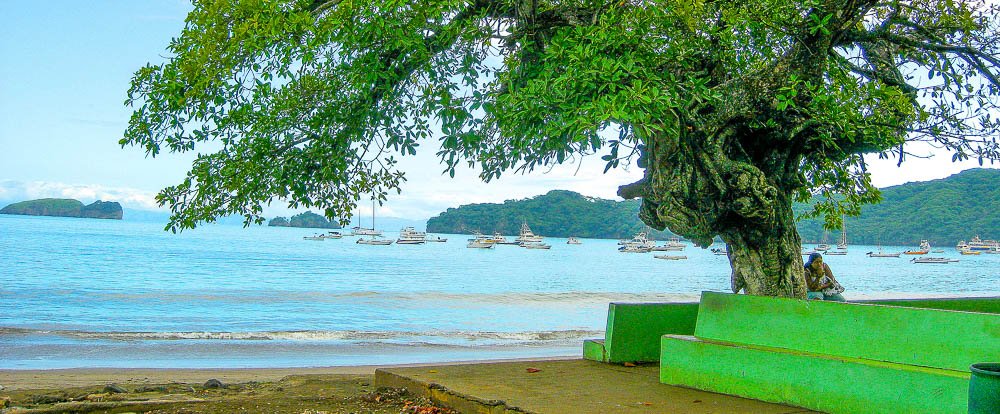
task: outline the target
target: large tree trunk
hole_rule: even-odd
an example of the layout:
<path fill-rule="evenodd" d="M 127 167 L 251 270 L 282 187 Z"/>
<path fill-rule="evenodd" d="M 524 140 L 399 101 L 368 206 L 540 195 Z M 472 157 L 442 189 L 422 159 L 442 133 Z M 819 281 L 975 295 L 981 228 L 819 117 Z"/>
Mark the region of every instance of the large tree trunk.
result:
<path fill-rule="evenodd" d="M 721 237 L 727 243 L 728 255 L 732 269 L 732 284 L 734 293 L 743 289 L 747 294 L 790 297 L 805 297 L 806 288 L 804 283 L 801 250 L 801 241 L 796 228 L 790 200 L 787 196 L 777 202 L 774 207 L 775 213 L 770 223 L 761 223 L 738 227 L 722 232 Z"/>
<path fill-rule="evenodd" d="M 764 147 L 753 156 L 744 151 L 733 151 L 733 142 L 738 139 L 746 141 L 754 137 L 735 133 L 698 136 L 699 132 L 693 128 L 680 138 L 663 135 L 646 140 L 640 167 L 645 168 L 644 178 L 638 182 L 619 188 L 619 195 L 625 198 L 643 198 L 640 218 L 648 225 L 661 230 L 665 228 L 691 239 L 700 246 L 707 247 L 717 235 L 727 243 L 732 272 L 733 290 L 758 295 L 805 298 L 806 294 L 801 257 L 801 241 L 796 229 L 792 207 L 792 195 L 801 182 L 798 170 L 799 158 Z"/>

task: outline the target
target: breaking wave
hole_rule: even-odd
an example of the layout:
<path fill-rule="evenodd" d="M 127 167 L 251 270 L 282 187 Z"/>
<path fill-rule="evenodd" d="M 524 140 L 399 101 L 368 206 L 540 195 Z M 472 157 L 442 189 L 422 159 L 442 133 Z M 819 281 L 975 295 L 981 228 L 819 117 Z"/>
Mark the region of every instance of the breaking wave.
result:
<path fill-rule="evenodd" d="M 0 328 L 0 337 L 18 335 L 54 335 L 82 339 L 135 341 L 158 340 L 181 341 L 188 340 L 211 341 L 326 341 L 377 342 L 428 344 L 445 343 L 452 344 L 457 342 L 470 343 L 488 342 L 493 343 L 529 343 L 575 341 L 604 335 L 602 331 L 578 330 L 509 332 L 473 331 L 430 331 L 426 332 L 345 330 L 341 331 L 273 331 L 251 332 L 126 332 L 116 331 L 106 332 L 63 330 L 41 330 L 18 328 Z"/>

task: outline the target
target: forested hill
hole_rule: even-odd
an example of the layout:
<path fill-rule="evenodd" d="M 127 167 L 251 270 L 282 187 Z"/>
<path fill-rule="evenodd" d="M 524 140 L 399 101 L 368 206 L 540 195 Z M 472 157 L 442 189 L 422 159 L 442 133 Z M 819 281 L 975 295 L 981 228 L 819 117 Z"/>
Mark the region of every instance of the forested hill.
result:
<path fill-rule="evenodd" d="M 845 221 L 849 242 L 853 244 L 888 244 L 914 246 L 922 239 L 927 239 L 934 247 L 952 247 L 960 240 L 968 240 L 976 234 L 983 238 L 995 239 L 1000 238 L 1000 169 L 970 169 L 943 179 L 911 183 L 882 189 L 883 200 L 880 204 L 864 206 L 860 217 L 847 217 Z M 800 234 L 805 242 L 822 242 L 824 232 L 819 220 L 803 220 L 798 226 Z M 827 241 L 834 242 L 839 239 L 839 230 L 827 234 Z"/>
<path fill-rule="evenodd" d="M 507 235 L 518 235 L 522 222 L 528 223 L 534 233 L 554 237 L 615 238 L 629 238 L 646 227 L 638 218 L 639 200 L 629 200 L 620 202 L 597 198 L 586 197 L 574 192 L 562 190 L 553 190 L 546 194 L 522 200 L 508 200 L 501 204 L 473 204 L 449 209 L 427 221 L 427 231 L 435 233 L 470 234 L 477 231 L 487 234 L 498 232 Z"/>
<path fill-rule="evenodd" d="M 883 200 L 881 204 L 862 207 L 862 217 L 846 217 L 848 240 L 853 244 L 915 245 L 922 239 L 928 239 L 935 246 L 953 246 L 960 240 L 967 240 L 976 234 L 984 238 L 1000 239 L 1000 169 L 971 169 L 944 179 L 900 185 L 882 189 Z M 555 190 L 546 194 L 522 200 L 508 200 L 501 204 L 472 204 L 450 209 L 427 221 L 427 232 L 468 234 L 478 231 L 489 234 L 498 231 L 506 235 L 517 235 L 522 222 L 527 222 L 535 233 L 551 237 L 626 238 L 645 228 L 637 216 L 639 200 L 616 201 L 587 197 L 571 191 Z M 823 240 L 824 232 L 818 219 L 800 221 L 798 228 L 805 243 L 815 243 Z M 834 242 L 840 237 L 838 231 L 826 235 L 827 241 Z M 670 233 L 656 233 L 658 240 L 668 237 Z M 797 205 L 797 212 L 806 209 L 807 205 Z"/>

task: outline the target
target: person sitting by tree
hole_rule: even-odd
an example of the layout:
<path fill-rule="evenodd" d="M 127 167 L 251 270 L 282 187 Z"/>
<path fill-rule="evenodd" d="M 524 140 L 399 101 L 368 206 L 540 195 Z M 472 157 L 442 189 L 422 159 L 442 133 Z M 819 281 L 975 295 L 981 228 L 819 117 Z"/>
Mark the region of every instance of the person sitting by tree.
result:
<path fill-rule="evenodd" d="M 835 301 L 847 301 L 841 294 L 844 290 L 843 286 L 836 280 L 830 267 L 824 263 L 821 253 L 811 253 L 807 261 L 804 266 L 805 277 L 808 288 L 808 298 Z"/>

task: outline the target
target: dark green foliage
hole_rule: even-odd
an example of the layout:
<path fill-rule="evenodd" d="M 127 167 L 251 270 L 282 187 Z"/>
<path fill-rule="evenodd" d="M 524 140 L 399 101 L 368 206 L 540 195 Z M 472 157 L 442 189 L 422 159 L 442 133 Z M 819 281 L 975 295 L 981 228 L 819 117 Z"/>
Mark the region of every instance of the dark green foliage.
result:
<path fill-rule="evenodd" d="M 99 200 L 85 206 L 82 202 L 72 199 L 60 199 L 49 198 L 26 201 L 12 204 L 0 210 L 0 214 L 70 217 L 110 219 L 122 220 L 123 212 L 121 205 L 116 202 L 103 202 Z"/>
<path fill-rule="evenodd" d="M 906 184 L 882 189 L 882 203 L 863 207 L 860 217 L 846 217 L 849 244 L 917 245 L 921 239 L 927 239 L 935 247 L 953 246 L 960 240 L 967 240 L 976 235 L 986 238 L 1000 238 L 1000 170 L 990 169 L 971 169 L 944 179 Z M 800 221 L 798 228 L 804 243 L 815 243 L 823 240 L 822 221 L 815 219 Z M 840 236 L 839 231 L 830 231 L 827 237 L 828 242 L 836 242 Z M 796 211 L 804 211 L 811 207 L 804 204 L 797 204 Z"/>
<path fill-rule="evenodd" d="M 1000 169 L 972 169 L 944 179 L 913 183 L 882 189 L 883 203 L 862 208 L 860 217 L 846 217 L 849 244 L 917 245 L 921 239 L 927 239 L 936 247 L 954 246 L 959 240 L 967 240 L 976 235 L 986 238 L 1000 238 L 1000 175 Z M 553 237 L 626 238 L 647 227 L 635 217 L 640 201 L 633 200 L 617 201 L 586 197 L 571 191 L 556 190 L 544 195 L 522 200 L 508 200 L 501 204 L 474 204 L 451 208 L 427 221 L 428 232 L 466 234 L 478 231 L 488 234 L 497 231 L 507 235 L 518 234 L 521 222 L 526 221 L 535 233 Z M 797 226 L 804 243 L 824 242 L 823 220 L 816 218 L 800 220 Z M 839 241 L 840 231 L 826 231 L 825 242 L 832 243 Z M 796 203 L 794 210 L 798 215 L 813 208 L 809 203 Z M 669 237 L 670 233 L 653 231 L 657 240 Z"/>
<path fill-rule="evenodd" d="M 522 200 L 508 200 L 501 204 L 475 204 L 452 208 L 427 221 L 427 231 L 435 233 L 468 234 L 478 231 L 488 235 L 497 232 L 507 235 L 518 235 L 522 222 L 528 223 L 534 233 L 551 237 L 618 238 L 630 238 L 640 231 L 648 230 L 647 226 L 638 219 L 637 214 L 640 202 L 636 200 L 618 201 L 587 197 L 571 191 L 553 190 L 546 194 Z M 653 231 L 653 237 L 660 239 L 670 237 L 669 233 Z"/>
<path fill-rule="evenodd" d="M 289 222 L 287 218 L 283 217 L 275 217 L 268 222 L 268 226 L 279 227 L 289 227 Z"/>
<path fill-rule="evenodd" d="M 330 221 L 324 217 L 310 211 L 306 211 L 306 212 L 293 216 L 290 220 L 283 217 L 276 217 L 269 222 L 268 226 L 298 227 L 301 228 L 315 228 L 340 229 L 341 227 L 338 223 Z"/>

